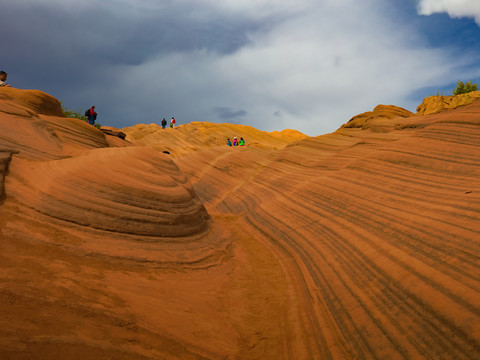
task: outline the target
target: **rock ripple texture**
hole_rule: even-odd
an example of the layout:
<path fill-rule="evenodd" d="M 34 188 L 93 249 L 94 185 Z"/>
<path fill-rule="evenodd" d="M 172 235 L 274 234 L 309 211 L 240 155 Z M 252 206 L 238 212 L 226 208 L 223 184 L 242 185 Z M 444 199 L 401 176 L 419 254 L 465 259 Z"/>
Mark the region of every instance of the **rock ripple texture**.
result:
<path fill-rule="evenodd" d="M 53 99 L 41 93 L 0 92 L 0 175 L 5 176 L 5 196 L 0 208 L 0 359 L 480 359 L 480 101 L 431 115 L 414 114 L 394 106 L 381 106 L 356 118 L 332 134 L 310 138 L 293 131 L 267 133 L 237 125 L 200 123 L 164 130 L 155 125 L 143 125 L 121 130 L 135 146 L 116 137 L 113 142 L 100 131 L 77 120 L 57 116 Z M 248 145 L 229 149 L 222 141 L 228 136 L 244 137 Z"/>
<path fill-rule="evenodd" d="M 285 353 L 278 358 L 304 359 L 341 358 L 368 359 L 403 358 L 468 359 L 480 357 L 480 128 L 480 101 L 450 112 L 421 117 L 393 107 L 398 116 L 392 116 L 391 108 L 381 107 L 355 118 L 363 129 L 344 127 L 332 134 L 300 141 L 282 150 L 262 153 L 248 149 L 225 156 L 211 151 L 190 155 L 194 160 L 178 159 L 179 166 L 193 178 L 195 188 L 211 213 L 229 214 L 238 218 L 240 228 L 272 251 L 283 266 L 290 291 L 287 298 L 296 310 L 289 313 L 290 329 L 282 333 Z"/>
<path fill-rule="evenodd" d="M 192 235 L 204 231 L 207 225 L 207 214 L 186 177 L 168 157 L 144 148 L 132 147 L 99 149 L 93 150 L 72 158 L 52 161 L 15 168 L 14 179 L 22 185 L 12 188 L 9 194 L 20 202 L 48 216 L 80 225 L 115 232 L 138 235 L 165 237 L 179 237 Z M 124 160 L 128 160 L 128 167 Z"/>

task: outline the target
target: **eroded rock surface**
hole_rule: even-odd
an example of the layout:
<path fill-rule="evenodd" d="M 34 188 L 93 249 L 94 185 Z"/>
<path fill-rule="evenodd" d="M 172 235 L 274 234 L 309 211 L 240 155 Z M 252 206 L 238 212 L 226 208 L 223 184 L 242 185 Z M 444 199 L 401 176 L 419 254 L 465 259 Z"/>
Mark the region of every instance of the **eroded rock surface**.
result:
<path fill-rule="evenodd" d="M 285 300 L 291 307 L 286 321 L 289 325 L 278 336 L 279 343 L 287 344 L 284 355 L 276 354 L 279 358 L 321 359 L 362 358 L 468 358 L 480 355 L 480 328 L 474 324 L 479 323 L 480 275 L 479 251 L 480 239 L 480 102 L 463 108 L 430 116 L 391 116 L 391 126 L 379 129 L 343 128 L 332 134 L 306 139 L 275 153 L 246 149 L 231 152 L 208 150 L 177 159 L 177 163 L 191 177 L 197 192 L 211 214 L 235 217 L 241 232 L 265 245 L 283 266 L 285 286 L 289 289 Z M 370 113 L 368 122 L 385 121 L 383 114 L 378 119 Z"/>
<path fill-rule="evenodd" d="M 449 96 L 441 95 L 433 96 L 425 98 L 423 102 L 417 108 L 417 114 L 421 115 L 425 115 L 434 114 L 445 110 L 449 110 L 457 108 L 457 107 L 470 104 L 480 97 L 480 91 L 474 91 L 466 94 L 454 95 Z"/>
<path fill-rule="evenodd" d="M 137 147 L 120 139 L 112 144 L 102 132 L 78 120 L 36 113 L 21 99 L 2 99 L 0 93 L 0 148 L 15 150 L 5 181 L 6 195 L 0 209 L 0 357 L 16 359 L 86 358 L 147 359 L 472 359 L 480 357 L 480 102 L 423 117 L 394 107 L 380 107 L 353 120 L 359 124 L 322 136 L 310 138 L 293 133 L 269 134 L 230 125 L 196 123 L 173 130 L 159 130 L 157 125 L 140 125 L 124 132 Z M 246 132 L 246 147 L 228 148 L 221 139 L 242 134 Z"/>
<path fill-rule="evenodd" d="M 344 128 L 355 128 L 370 129 L 374 131 L 388 132 L 394 129 L 395 123 L 393 120 L 399 118 L 399 119 L 413 117 L 413 113 L 403 108 L 391 105 L 377 105 L 373 111 L 366 112 L 355 116 L 342 126 Z"/>

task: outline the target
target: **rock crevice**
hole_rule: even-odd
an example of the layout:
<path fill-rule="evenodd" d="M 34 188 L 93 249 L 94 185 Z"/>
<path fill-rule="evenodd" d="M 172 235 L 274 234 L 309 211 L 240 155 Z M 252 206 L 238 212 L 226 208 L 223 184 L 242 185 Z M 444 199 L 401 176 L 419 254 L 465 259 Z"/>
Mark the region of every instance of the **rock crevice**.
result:
<path fill-rule="evenodd" d="M 8 173 L 8 169 L 12 156 L 15 152 L 11 151 L 8 151 L 0 150 L 0 204 L 2 203 L 6 196 L 4 187 L 5 177 Z"/>

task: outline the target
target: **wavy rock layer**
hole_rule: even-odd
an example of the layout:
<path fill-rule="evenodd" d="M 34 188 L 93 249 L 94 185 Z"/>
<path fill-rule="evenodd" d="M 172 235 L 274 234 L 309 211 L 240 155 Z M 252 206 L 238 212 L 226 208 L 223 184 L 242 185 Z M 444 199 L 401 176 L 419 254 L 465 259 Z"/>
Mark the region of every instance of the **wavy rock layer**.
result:
<path fill-rule="evenodd" d="M 216 136 L 213 124 L 194 124 L 174 130 L 159 131 L 157 126 L 136 127 L 129 138 L 148 147 L 136 147 L 120 139 L 108 140 L 102 132 L 74 119 L 38 114 L 21 99 L 0 99 L 0 149 L 3 154 L 13 154 L 5 180 L 5 196 L 0 209 L 0 358 L 15 359 L 106 359 L 479 359 L 480 353 L 480 101 L 452 111 L 426 116 L 412 115 L 399 109 L 383 108 L 368 115 L 362 127 L 341 128 L 337 132 L 315 138 L 300 138 L 295 134 L 266 134 L 248 129 L 247 146 L 231 148 L 214 141 L 232 135 L 242 136 L 239 126 L 224 126 Z M 172 151 L 176 165 L 167 156 L 147 148 Z"/>
<path fill-rule="evenodd" d="M 276 358 L 325 359 L 355 358 L 362 359 L 405 358 L 467 359 L 480 357 L 480 181 L 480 102 L 460 110 L 424 117 L 392 118 L 389 128 L 398 129 L 383 134 L 372 130 L 342 129 L 330 135 L 307 139 L 274 154 L 243 149 L 239 152 L 202 152 L 178 160 L 179 166 L 191 175 L 196 190 L 213 216 L 217 213 L 235 217 L 243 234 L 264 244 L 282 265 L 289 307 L 285 328 L 276 340 L 283 353 Z"/>
<path fill-rule="evenodd" d="M 234 350 L 237 336 L 226 321 L 219 317 L 212 319 L 208 330 L 204 330 L 204 321 L 221 308 L 219 300 L 226 278 L 224 264 L 231 255 L 230 230 L 217 225 L 211 220 L 188 180 L 169 157 L 144 147 L 136 147 L 118 138 L 107 140 L 103 132 L 79 120 L 62 117 L 55 109 L 59 102 L 42 92 L 1 90 L 0 95 L 0 196 L 0 358 L 75 359 L 79 356 L 91 359 L 111 358 L 120 359 L 183 358 L 187 359 L 218 358 Z M 227 337 L 204 345 L 204 338 L 214 339 L 217 332 Z"/>
<path fill-rule="evenodd" d="M 206 230 L 206 211 L 200 203 L 187 179 L 166 156 L 144 148 L 127 147 L 122 149 L 114 148 L 98 149 L 75 157 L 31 165 L 23 164 L 12 167 L 12 179 L 20 185 L 8 187 L 8 193 L 19 202 L 43 214 L 53 218 L 96 229 L 127 234 L 164 237 L 179 237 L 192 235 Z M 129 161 L 129 165 L 125 166 L 125 159 Z"/>

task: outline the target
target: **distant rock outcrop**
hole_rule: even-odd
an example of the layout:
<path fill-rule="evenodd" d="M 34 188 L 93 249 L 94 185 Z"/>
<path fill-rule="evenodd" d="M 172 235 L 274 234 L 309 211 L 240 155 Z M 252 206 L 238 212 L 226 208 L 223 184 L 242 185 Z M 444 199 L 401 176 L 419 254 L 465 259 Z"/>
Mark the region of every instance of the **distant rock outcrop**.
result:
<path fill-rule="evenodd" d="M 395 123 L 390 120 L 397 118 L 406 118 L 414 116 L 415 114 L 403 108 L 391 105 L 377 105 L 373 111 L 366 112 L 355 116 L 342 126 L 344 128 L 356 128 L 377 130 L 381 131 L 385 129 L 390 130 L 395 127 Z"/>
<path fill-rule="evenodd" d="M 151 124 L 147 125 L 141 124 L 122 129 L 127 135 L 126 139 L 134 143 L 148 146 L 158 151 L 168 151 L 175 156 L 179 156 L 205 149 L 226 145 L 227 138 L 233 139 L 234 135 L 238 138 L 243 137 L 246 143 L 246 147 L 254 146 L 272 149 L 277 148 L 281 148 L 291 143 L 309 137 L 296 130 L 290 130 L 276 131 L 270 133 L 258 130 L 252 127 L 244 125 L 228 124 L 221 124 L 206 122 L 192 122 L 187 124 L 178 126 L 173 130 L 169 128 L 163 129 L 156 124 Z"/>
<path fill-rule="evenodd" d="M 451 110 L 461 106 L 470 104 L 477 99 L 480 98 L 480 91 L 476 91 L 465 94 L 446 96 L 440 95 L 427 97 L 423 101 L 416 109 L 418 115 L 425 115 L 434 114 L 446 110 Z"/>

